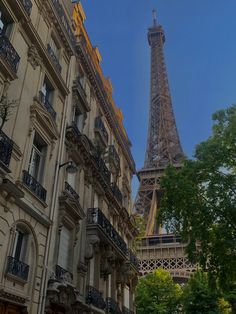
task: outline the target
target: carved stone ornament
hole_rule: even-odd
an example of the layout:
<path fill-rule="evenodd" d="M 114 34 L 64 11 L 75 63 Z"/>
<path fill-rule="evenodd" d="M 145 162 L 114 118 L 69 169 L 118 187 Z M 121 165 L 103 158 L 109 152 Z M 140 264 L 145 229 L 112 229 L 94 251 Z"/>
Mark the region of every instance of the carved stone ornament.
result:
<path fill-rule="evenodd" d="M 97 251 L 98 253 L 100 240 L 99 237 L 96 235 L 90 235 L 87 237 L 86 244 L 85 258 L 88 260 L 92 258 Z"/>
<path fill-rule="evenodd" d="M 32 66 L 34 70 L 35 70 L 37 66 L 40 66 L 42 61 L 35 46 L 33 45 L 31 45 L 28 50 L 28 60 Z"/>

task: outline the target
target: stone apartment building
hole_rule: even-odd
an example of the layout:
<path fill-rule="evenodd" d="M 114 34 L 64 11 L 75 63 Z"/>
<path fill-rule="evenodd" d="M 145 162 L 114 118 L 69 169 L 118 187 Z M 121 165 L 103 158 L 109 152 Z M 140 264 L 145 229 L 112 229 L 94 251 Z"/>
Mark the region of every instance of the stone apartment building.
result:
<path fill-rule="evenodd" d="M 130 150 L 130 143 L 122 122 L 122 113 L 116 106 L 112 97 L 112 86 L 110 80 L 103 75 L 100 64 L 101 58 L 98 48 L 92 46 L 84 25 L 85 15 L 81 4 L 72 5 L 70 0 L 0 0 L 0 114 L 9 113 L 0 134 L 0 313 L 8 314 L 21 313 L 51 313 L 135 313 L 135 308 L 133 300 L 138 271 L 137 259 L 132 251 L 132 243 L 137 231 L 131 212 L 131 179 L 136 169 Z"/>

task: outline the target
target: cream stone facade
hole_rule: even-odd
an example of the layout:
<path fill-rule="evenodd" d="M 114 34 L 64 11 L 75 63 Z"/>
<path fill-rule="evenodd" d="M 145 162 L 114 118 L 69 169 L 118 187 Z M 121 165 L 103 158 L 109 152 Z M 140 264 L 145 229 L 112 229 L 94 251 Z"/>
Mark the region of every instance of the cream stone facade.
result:
<path fill-rule="evenodd" d="M 0 313 L 49 313 L 134 313 L 134 289 L 137 282 L 138 264 L 132 249 L 133 240 L 137 232 L 131 212 L 131 181 L 136 169 L 130 150 L 130 142 L 122 123 L 123 117 L 112 98 L 112 86 L 110 80 L 104 77 L 100 66 L 101 58 L 98 48 L 92 46 L 84 25 L 85 15 L 81 4 L 72 5 L 70 0 L 0 0 L 0 113 L 4 114 L 5 107 L 9 113 L 0 134 Z"/>

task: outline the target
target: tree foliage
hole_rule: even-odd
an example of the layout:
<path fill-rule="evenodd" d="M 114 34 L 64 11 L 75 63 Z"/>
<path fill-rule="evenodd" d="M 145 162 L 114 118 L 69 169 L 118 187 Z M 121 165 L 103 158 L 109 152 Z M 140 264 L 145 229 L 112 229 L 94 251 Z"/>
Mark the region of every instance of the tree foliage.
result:
<path fill-rule="evenodd" d="M 236 307 L 236 166 L 236 104 L 227 109 L 216 112 L 213 116 L 214 122 L 212 136 L 205 141 L 199 144 L 196 148 L 194 160 L 186 160 L 180 170 L 175 169 L 172 165 L 168 167 L 161 183 L 162 188 L 164 192 L 161 204 L 160 220 L 166 223 L 169 229 L 182 236 L 183 240 L 187 242 L 187 253 L 190 261 L 199 263 L 204 269 L 209 271 L 209 278 L 213 289 L 217 281 L 222 289 L 226 294 L 232 306 Z"/>
<path fill-rule="evenodd" d="M 183 313 L 190 314 L 217 314 L 224 313 L 223 309 L 223 305 L 220 305 L 220 296 L 218 292 L 210 290 L 209 283 L 207 273 L 198 270 L 189 280 L 188 283 L 184 286 L 182 299 L 183 305 Z"/>
<path fill-rule="evenodd" d="M 170 314 L 179 313 L 178 308 L 182 291 L 180 286 L 174 283 L 169 273 L 161 269 L 159 269 L 149 274 L 139 280 L 136 290 L 135 300 L 137 308 L 137 314 Z"/>

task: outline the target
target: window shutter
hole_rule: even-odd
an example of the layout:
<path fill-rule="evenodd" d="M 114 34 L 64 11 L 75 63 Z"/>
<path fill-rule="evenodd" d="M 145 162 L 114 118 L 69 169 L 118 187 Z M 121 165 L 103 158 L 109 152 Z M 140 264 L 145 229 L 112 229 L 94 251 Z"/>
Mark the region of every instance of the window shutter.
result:
<path fill-rule="evenodd" d="M 71 231 L 67 228 L 64 225 L 61 230 L 60 239 L 59 251 L 58 260 L 58 265 L 62 267 L 63 269 L 68 270 L 69 266 L 69 257 L 71 241 Z"/>

